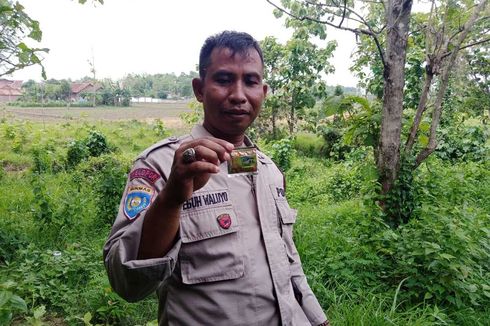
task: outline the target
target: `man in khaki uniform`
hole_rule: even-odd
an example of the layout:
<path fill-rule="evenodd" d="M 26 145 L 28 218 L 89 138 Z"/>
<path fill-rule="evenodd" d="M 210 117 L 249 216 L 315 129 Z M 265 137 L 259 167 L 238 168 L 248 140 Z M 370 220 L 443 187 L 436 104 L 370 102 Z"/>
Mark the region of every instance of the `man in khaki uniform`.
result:
<path fill-rule="evenodd" d="M 234 147 L 254 146 L 244 134 L 259 112 L 268 88 L 263 82 L 263 57 L 258 43 L 247 33 L 223 32 L 207 39 L 201 50 L 199 65 L 200 78 L 193 79 L 192 85 L 197 100 L 204 105 L 204 123 L 194 127 L 190 135 L 169 138 L 149 148 L 138 157 L 130 173 L 117 218 L 104 249 L 104 258 L 110 281 L 115 291 L 128 301 L 140 300 L 156 290 L 159 297 L 159 325 L 329 325 L 321 307 L 308 285 L 292 237 L 292 227 L 296 219 L 296 211 L 290 208 L 285 197 L 283 176 L 273 162 L 261 152 L 257 151 L 257 174 L 229 177 L 226 164 Z"/>

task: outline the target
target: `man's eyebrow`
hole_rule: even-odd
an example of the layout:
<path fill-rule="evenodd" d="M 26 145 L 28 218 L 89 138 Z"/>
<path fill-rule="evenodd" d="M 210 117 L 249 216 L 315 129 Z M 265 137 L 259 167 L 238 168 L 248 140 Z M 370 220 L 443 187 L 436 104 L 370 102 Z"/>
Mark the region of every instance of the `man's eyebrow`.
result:
<path fill-rule="evenodd" d="M 214 76 L 230 75 L 233 75 L 233 73 L 227 70 L 218 70 L 214 72 L 213 75 Z"/>
<path fill-rule="evenodd" d="M 245 77 L 249 77 L 247 78 L 253 77 L 261 79 L 262 77 L 262 75 L 260 73 L 256 72 L 248 72 L 250 73 L 245 73 Z"/>
<path fill-rule="evenodd" d="M 215 71 L 212 75 L 213 78 L 220 77 L 232 77 L 236 74 L 228 70 L 226 70 L 222 69 L 224 70 L 219 70 Z M 258 72 L 252 71 L 250 72 L 246 72 L 244 75 L 245 78 L 254 78 L 261 79 L 263 78 L 261 74 Z"/>

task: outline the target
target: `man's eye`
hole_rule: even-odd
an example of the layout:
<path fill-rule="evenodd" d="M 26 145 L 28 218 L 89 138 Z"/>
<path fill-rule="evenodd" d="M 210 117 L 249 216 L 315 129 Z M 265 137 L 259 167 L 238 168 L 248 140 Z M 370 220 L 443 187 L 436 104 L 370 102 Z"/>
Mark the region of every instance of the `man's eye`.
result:
<path fill-rule="evenodd" d="M 230 83 L 231 80 L 228 78 L 217 78 L 216 81 L 218 84 L 226 84 Z"/>
<path fill-rule="evenodd" d="M 258 85 L 259 83 L 259 81 L 258 80 L 254 78 L 249 78 L 251 79 L 246 79 L 246 81 L 245 81 L 247 85 L 251 86 Z"/>

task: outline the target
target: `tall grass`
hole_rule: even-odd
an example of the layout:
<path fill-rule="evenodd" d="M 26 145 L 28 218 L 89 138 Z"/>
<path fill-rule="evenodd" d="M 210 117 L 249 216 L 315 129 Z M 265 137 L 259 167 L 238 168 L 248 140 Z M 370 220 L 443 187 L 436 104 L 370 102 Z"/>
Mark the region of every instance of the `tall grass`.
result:
<path fill-rule="evenodd" d="M 372 152 L 362 150 L 349 153 L 343 161 L 326 160 L 316 154 L 293 156 L 286 174 L 288 201 L 299 211 L 294 236 L 309 283 L 334 325 L 490 325 L 490 200 L 490 166 L 488 162 L 448 162 L 434 157 L 421 167 L 413 179 L 420 206 L 411 222 L 393 230 L 383 222 L 383 213 L 373 200 L 377 184 Z M 119 201 L 126 172 L 132 161 L 143 149 L 170 134 L 184 134 L 186 130 L 169 130 L 163 124 L 132 121 L 112 123 L 71 123 L 46 125 L 34 123 L 4 121 L 0 122 L 0 162 L 0 284 L 13 281 L 15 286 L 8 287 L 27 302 L 27 311 L 12 309 L 17 323 L 23 323 L 44 305 L 47 311 L 38 318 L 46 320 L 60 318 L 70 325 L 84 324 L 84 318 L 93 324 L 142 325 L 154 321 L 158 312 L 154 295 L 138 304 L 127 304 L 110 289 L 101 258 L 101 248 L 109 232 L 114 207 Z M 107 149 L 94 156 L 85 153 L 79 162 L 67 164 L 68 151 L 73 140 L 85 147 L 94 130 L 107 141 Z"/>

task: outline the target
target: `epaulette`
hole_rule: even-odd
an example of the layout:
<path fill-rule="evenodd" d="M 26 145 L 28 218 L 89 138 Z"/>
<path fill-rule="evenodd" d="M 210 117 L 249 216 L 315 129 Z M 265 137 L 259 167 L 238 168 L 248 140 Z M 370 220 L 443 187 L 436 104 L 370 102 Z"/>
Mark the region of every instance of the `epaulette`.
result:
<path fill-rule="evenodd" d="M 144 150 L 143 152 L 138 155 L 137 159 L 141 159 L 142 158 L 146 159 L 150 153 L 158 149 L 169 145 L 170 144 L 176 143 L 180 141 L 182 139 L 186 137 L 186 136 L 177 137 L 175 136 L 171 136 L 159 142 L 158 142 Z"/>

